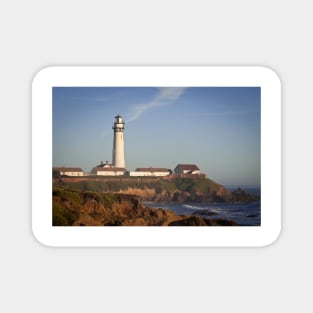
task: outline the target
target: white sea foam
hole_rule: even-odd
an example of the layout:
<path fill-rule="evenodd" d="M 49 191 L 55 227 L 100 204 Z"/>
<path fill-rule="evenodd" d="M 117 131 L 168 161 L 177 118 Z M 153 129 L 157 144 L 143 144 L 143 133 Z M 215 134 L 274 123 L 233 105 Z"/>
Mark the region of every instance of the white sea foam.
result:
<path fill-rule="evenodd" d="M 203 209 L 203 208 L 191 205 L 183 204 L 182 206 L 186 208 L 199 210 Z"/>

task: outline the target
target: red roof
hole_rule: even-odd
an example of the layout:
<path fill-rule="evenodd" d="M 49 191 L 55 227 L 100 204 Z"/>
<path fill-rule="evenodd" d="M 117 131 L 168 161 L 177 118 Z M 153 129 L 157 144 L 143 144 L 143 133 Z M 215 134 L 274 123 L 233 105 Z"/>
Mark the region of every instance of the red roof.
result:
<path fill-rule="evenodd" d="M 136 171 L 139 172 L 169 172 L 169 170 L 165 168 L 154 168 L 151 167 L 147 168 L 137 168 Z"/>
<path fill-rule="evenodd" d="M 191 171 L 200 170 L 196 165 L 192 164 L 178 164 L 176 168 L 181 168 L 179 169 Z"/>
<path fill-rule="evenodd" d="M 80 168 L 76 167 L 53 167 L 53 171 L 68 172 L 82 172 L 84 171 Z"/>

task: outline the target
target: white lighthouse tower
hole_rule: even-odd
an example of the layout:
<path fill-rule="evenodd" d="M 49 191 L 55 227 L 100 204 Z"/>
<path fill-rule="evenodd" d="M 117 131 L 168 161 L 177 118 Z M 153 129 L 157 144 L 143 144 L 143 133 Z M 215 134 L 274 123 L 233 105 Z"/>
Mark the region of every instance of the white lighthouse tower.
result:
<path fill-rule="evenodd" d="M 114 167 L 123 168 L 125 168 L 124 149 L 124 140 L 123 136 L 124 128 L 124 124 L 125 124 L 121 116 L 118 114 L 115 118 L 115 122 L 113 127 L 112 127 L 114 131 L 113 151 L 112 163 Z"/>

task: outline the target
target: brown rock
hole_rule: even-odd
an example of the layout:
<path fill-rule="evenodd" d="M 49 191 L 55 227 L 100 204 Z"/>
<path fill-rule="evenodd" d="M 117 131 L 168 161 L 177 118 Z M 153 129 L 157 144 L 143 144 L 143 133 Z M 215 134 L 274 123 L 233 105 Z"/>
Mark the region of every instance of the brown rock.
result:
<path fill-rule="evenodd" d="M 155 209 L 143 206 L 137 196 L 124 194 L 77 192 L 77 194 L 73 191 L 67 193 L 64 191 L 55 194 L 53 199 L 55 208 L 55 213 L 64 214 L 58 219 L 62 221 L 62 217 L 70 216 L 74 221 L 66 225 L 81 226 L 203 226 L 236 225 L 235 223 L 224 220 L 200 218 L 196 216 L 180 216 L 171 211 L 162 209 Z M 75 205 L 76 215 L 69 215 L 73 210 L 73 205 Z M 182 197 L 188 196 L 188 192 L 184 194 L 180 193 Z"/>
<path fill-rule="evenodd" d="M 186 218 L 176 221 L 172 222 L 167 226 L 234 226 L 238 225 L 237 223 L 223 219 L 212 219 L 200 218 L 196 216 L 193 216 Z"/>

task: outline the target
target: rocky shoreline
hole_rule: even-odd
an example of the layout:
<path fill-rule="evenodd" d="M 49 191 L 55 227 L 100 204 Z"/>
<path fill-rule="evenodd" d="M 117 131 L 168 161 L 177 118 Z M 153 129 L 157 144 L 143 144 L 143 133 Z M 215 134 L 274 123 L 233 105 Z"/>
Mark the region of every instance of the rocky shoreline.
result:
<path fill-rule="evenodd" d="M 224 202 L 232 203 L 245 202 L 252 202 L 259 201 L 261 197 L 249 194 L 245 191 L 240 188 L 232 192 L 228 190 L 222 186 L 220 186 L 219 189 L 211 193 L 197 192 L 192 193 L 185 191 L 177 190 L 173 192 L 165 190 L 158 191 L 152 188 L 148 189 L 148 188 L 141 189 L 137 188 L 129 188 L 126 190 L 119 190 L 119 193 L 124 194 L 128 194 L 133 195 L 139 197 L 142 201 L 161 202 L 191 203 L 201 203 Z"/>
<path fill-rule="evenodd" d="M 87 192 L 63 189 L 53 189 L 53 226 L 239 226 L 234 222 L 222 219 L 212 219 L 189 215 L 178 215 L 171 211 L 165 210 L 161 208 L 157 209 L 143 206 L 138 196 L 121 193 L 109 193 Z"/>

